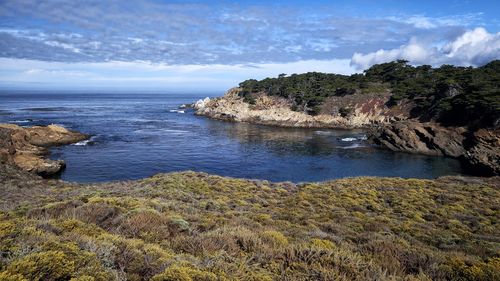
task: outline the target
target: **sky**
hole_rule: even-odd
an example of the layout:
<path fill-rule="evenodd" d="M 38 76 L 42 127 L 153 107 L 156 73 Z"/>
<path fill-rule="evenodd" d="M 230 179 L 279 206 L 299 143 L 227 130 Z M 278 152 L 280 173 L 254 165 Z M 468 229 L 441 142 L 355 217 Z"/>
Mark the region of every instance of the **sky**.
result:
<path fill-rule="evenodd" d="M 259 79 L 284 73 L 288 74 L 315 71 L 349 74 L 360 72 L 375 64 L 404 58 L 414 64 L 480 66 L 494 59 L 500 59 L 500 1 L 402 1 L 379 0 L 375 1 L 173 1 L 146 0 L 125 1 L 0 0 L 0 89 L 147 91 L 223 91 L 247 79 Z"/>

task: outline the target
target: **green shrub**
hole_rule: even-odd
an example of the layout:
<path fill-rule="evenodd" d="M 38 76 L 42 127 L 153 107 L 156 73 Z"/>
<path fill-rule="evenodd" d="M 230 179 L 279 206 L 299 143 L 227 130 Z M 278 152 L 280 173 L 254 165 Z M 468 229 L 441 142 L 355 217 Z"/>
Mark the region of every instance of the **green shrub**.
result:
<path fill-rule="evenodd" d="M 162 273 L 154 276 L 151 280 L 154 281 L 214 281 L 218 280 L 217 276 L 213 273 L 205 271 L 195 268 L 189 266 L 181 265 L 174 265 L 169 267 Z"/>
<path fill-rule="evenodd" d="M 282 233 L 278 231 L 272 230 L 267 230 L 262 233 L 262 236 L 265 241 L 269 242 L 276 247 L 284 246 L 288 245 L 288 240 L 286 236 Z"/>
<path fill-rule="evenodd" d="M 59 280 L 70 279 L 70 278 L 76 270 L 74 261 L 68 259 L 65 253 L 61 251 L 47 251 L 43 252 L 30 254 L 19 260 L 12 262 L 7 268 L 6 272 L 12 276 L 15 275 L 20 275 L 29 280 Z"/>

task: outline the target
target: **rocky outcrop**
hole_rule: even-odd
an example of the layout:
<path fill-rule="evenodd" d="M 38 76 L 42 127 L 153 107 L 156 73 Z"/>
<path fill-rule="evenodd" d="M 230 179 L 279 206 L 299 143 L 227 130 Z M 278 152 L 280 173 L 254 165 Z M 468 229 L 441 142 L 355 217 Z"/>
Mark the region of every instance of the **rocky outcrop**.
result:
<path fill-rule="evenodd" d="M 326 101 L 325 106 L 331 103 L 338 104 L 342 104 L 342 108 L 336 107 L 323 110 L 317 115 L 311 115 L 301 111 L 293 111 L 290 102 L 285 99 L 278 97 L 270 96 L 263 94 L 257 95 L 252 102 L 247 102 L 239 94 L 242 89 L 234 88 L 228 91 L 224 96 L 219 98 L 199 100 L 193 105 L 197 114 L 220 120 L 243 122 L 258 124 L 288 127 L 323 128 L 340 128 L 344 129 L 363 128 L 368 128 L 375 124 L 385 123 L 395 119 L 402 119 L 407 118 L 402 114 L 396 113 L 385 106 L 388 99 L 388 95 L 354 95 L 354 97 L 336 97 L 337 100 Z"/>
<path fill-rule="evenodd" d="M 423 123 L 416 120 L 406 120 L 383 125 L 373 129 L 369 139 L 376 144 L 382 145 L 394 151 L 432 155 L 445 156 L 462 159 L 473 169 L 475 174 L 492 175 L 500 175 L 500 134 L 499 130 L 490 130 L 482 129 L 472 133 L 465 127 L 444 127 L 436 123 L 428 122 Z"/>
<path fill-rule="evenodd" d="M 45 127 L 36 126 L 28 128 L 24 128 L 13 124 L 0 124 L 0 164 L 7 164 L 14 165 L 24 170 L 43 176 L 49 176 L 60 172 L 65 166 L 64 160 L 50 160 L 43 157 L 48 154 L 48 147 L 73 143 L 87 139 L 89 136 L 79 133 L 70 131 L 62 127 L 54 125 L 50 125 Z"/>
<path fill-rule="evenodd" d="M 467 159 L 471 166 L 475 168 L 477 172 L 489 175 L 500 175 L 500 129 L 490 130 L 481 129 L 473 133 L 471 141 L 470 148 L 465 154 L 465 159 Z"/>
<path fill-rule="evenodd" d="M 408 120 L 383 125 L 373 129 L 370 138 L 377 144 L 382 145 L 394 151 L 400 151 L 412 153 L 417 153 L 421 154 L 457 157 L 464 155 L 465 149 L 463 145 L 466 129 L 461 127 L 451 128 L 446 128 L 430 122 L 424 123 Z"/>

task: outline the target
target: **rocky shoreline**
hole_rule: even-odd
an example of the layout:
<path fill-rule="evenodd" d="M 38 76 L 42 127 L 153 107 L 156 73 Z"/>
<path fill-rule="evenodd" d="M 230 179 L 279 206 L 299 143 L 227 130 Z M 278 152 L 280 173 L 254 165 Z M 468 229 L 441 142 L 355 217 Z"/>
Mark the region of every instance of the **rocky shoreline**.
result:
<path fill-rule="evenodd" d="M 500 175 L 500 128 L 470 130 L 465 127 L 446 127 L 434 122 L 422 122 L 409 116 L 413 105 L 405 103 L 390 107 L 386 106 L 390 95 L 372 95 L 368 94 L 337 97 L 326 102 L 327 106 L 319 114 L 314 116 L 303 112 L 293 111 L 289 102 L 281 98 L 260 94 L 250 103 L 240 96 L 241 88 L 232 88 L 222 97 L 200 100 L 193 104 L 195 114 L 219 120 L 287 127 L 344 129 L 356 129 L 363 128 L 369 131 L 369 140 L 375 144 L 383 146 L 391 150 L 419 154 L 453 157 L 461 160 L 469 167 L 472 174 L 483 175 Z"/>
<path fill-rule="evenodd" d="M 388 123 L 392 120 L 396 120 L 405 118 L 403 113 L 385 108 L 384 105 L 388 100 L 388 96 L 384 95 L 374 95 L 367 99 L 358 100 L 353 99 L 346 102 L 347 99 L 341 99 L 345 103 L 340 107 L 335 107 L 331 109 L 337 114 L 327 113 L 322 113 L 314 116 L 303 112 L 290 110 L 291 104 L 284 99 L 276 97 L 271 97 L 263 94 L 256 97 L 254 104 L 246 103 L 243 98 L 239 96 L 240 88 L 233 88 L 226 92 L 226 94 L 222 97 L 211 99 L 207 98 L 194 103 L 195 114 L 221 120 L 287 127 L 318 128 L 336 128 L 347 129 L 370 128 L 375 124 L 381 124 Z M 350 112 L 344 115 L 338 112 L 344 108 L 348 108 Z M 335 100 L 330 101 L 335 103 Z"/>
<path fill-rule="evenodd" d="M 54 146 L 65 145 L 85 140 L 89 138 L 89 136 L 81 133 L 70 131 L 63 127 L 55 125 L 41 126 L 37 126 L 26 128 L 11 124 L 0 124 L 0 164 L 7 164 L 19 167 L 23 170 L 45 177 L 49 177 L 58 173 L 64 169 L 66 164 L 63 160 L 52 160 L 44 158 L 49 152 L 48 148 Z"/>

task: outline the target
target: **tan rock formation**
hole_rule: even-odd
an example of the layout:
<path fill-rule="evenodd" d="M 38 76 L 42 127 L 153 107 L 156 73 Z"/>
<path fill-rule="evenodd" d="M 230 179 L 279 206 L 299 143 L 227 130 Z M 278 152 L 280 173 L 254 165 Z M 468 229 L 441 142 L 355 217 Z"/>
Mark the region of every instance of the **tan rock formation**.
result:
<path fill-rule="evenodd" d="M 250 104 L 244 101 L 244 99 L 238 95 L 241 89 L 237 88 L 232 88 L 223 97 L 201 100 L 194 105 L 197 114 L 216 119 L 223 120 L 289 127 L 343 128 L 341 129 L 366 128 L 370 127 L 374 124 L 386 123 L 397 115 L 384 105 L 387 100 L 387 96 L 379 96 L 367 95 L 358 99 L 352 99 L 347 105 L 352 109 L 348 116 L 342 116 L 336 111 L 330 113 L 324 112 L 314 116 L 303 112 L 291 110 L 291 104 L 285 99 L 278 97 L 271 97 L 263 94 L 256 97 L 254 104 Z M 348 99 L 343 99 L 344 102 Z"/>
<path fill-rule="evenodd" d="M 48 152 L 47 148 L 51 146 L 63 145 L 73 143 L 87 139 L 89 136 L 79 133 L 70 131 L 60 126 L 52 125 L 44 127 L 37 126 L 26 128 L 11 124 L 0 124 L 0 164 L 10 164 L 18 166 L 24 170 L 44 176 L 49 176 L 60 172 L 65 166 L 65 162 L 61 160 L 53 160 L 43 158 Z"/>

